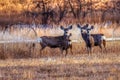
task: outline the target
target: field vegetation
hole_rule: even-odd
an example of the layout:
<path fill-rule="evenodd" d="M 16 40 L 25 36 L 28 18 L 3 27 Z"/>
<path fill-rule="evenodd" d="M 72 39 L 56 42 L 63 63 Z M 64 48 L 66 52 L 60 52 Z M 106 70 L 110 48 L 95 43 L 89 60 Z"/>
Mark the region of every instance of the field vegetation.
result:
<path fill-rule="evenodd" d="M 77 23 L 83 25 L 87 23 L 96 27 L 89 33 L 101 33 L 105 34 L 106 38 L 116 38 L 120 37 L 120 0 L 0 0 L 0 80 L 120 80 L 120 41 L 107 41 L 106 49 L 103 48 L 103 53 L 99 47 L 93 47 L 93 52 L 89 55 L 86 50 L 85 44 L 82 38 L 79 30 L 76 26 Z M 16 41 L 35 40 L 42 36 L 59 36 L 64 34 L 60 28 L 61 25 L 65 27 L 72 25 L 73 29 L 68 32 L 73 34 L 70 38 L 72 42 L 72 48 L 73 54 L 69 51 L 65 58 L 65 51 L 63 55 L 58 48 L 53 49 L 48 47 L 44 49 L 42 53 L 39 52 L 41 47 L 39 43 L 35 42 L 18 42 Z"/>
<path fill-rule="evenodd" d="M 59 29 L 61 28 L 51 28 L 53 29 L 49 28 L 45 29 L 41 28 L 36 28 L 34 29 L 37 34 L 37 37 L 34 32 L 34 31 L 28 28 L 23 28 L 19 29 L 19 27 L 17 30 L 17 28 L 13 31 L 9 31 L 9 30 L 5 32 L 6 33 L 1 32 L 1 38 L 0 40 L 3 41 L 14 41 L 11 43 L 5 42 L 0 44 L 1 50 L 0 48 L 1 59 L 5 59 L 10 58 L 12 59 L 17 58 L 34 58 L 47 57 L 52 56 L 50 57 L 59 56 L 63 55 L 61 53 L 60 55 L 60 50 L 56 48 L 57 49 L 48 48 L 48 47 L 44 49 L 42 54 L 40 53 L 40 49 L 41 47 L 39 43 L 37 42 L 18 42 L 16 41 L 25 40 L 36 40 L 41 36 L 59 36 L 63 34 L 62 30 Z M 72 35 L 70 38 L 72 41 L 72 46 L 73 46 L 72 50 L 74 54 L 69 53 L 68 55 L 78 55 L 78 54 L 80 55 L 85 53 L 86 55 L 87 53 L 86 49 L 85 44 L 81 36 L 81 34 L 78 28 L 74 25 L 73 24 L 73 29 L 68 32 L 73 34 Z M 104 52 L 105 53 L 101 53 L 101 49 L 100 51 L 99 47 L 94 47 L 93 51 L 93 55 L 95 53 L 105 54 L 112 53 L 119 53 L 120 46 L 120 42 L 118 41 L 108 41 L 107 43 L 106 52 L 103 48 Z M 106 38 L 112 38 L 113 36 L 113 28 L 106 28 L 106 30 L 104 29 L 102 29 L 102 34 L 103 32 L 106 36 Z M 119 30 L 119 26 L 118 28 L 114 33 L 114 37 L 119 37 L 120 35 Z M 99 28 L 98 30 L 94 29 L 94 30 L 90 32 L 93 33 L 99 33 Z M 32 44 L 35 43 L 35 45 Z"/>
<path fill-rule="evenodd" d="M 21 23 L 25 23 L 29 24 L 34 22 L 37 24 L 48 24 L 55 25 L 66 24 L 83 23 L 89 22 L 90 23 L 100 23 L 108 21 L 112 21 L 114 23 L 119 23 L 120 14 L 119 16 L 120 1 L 118 0 L 82 0 L 75 0 L 77 1 L 71 0 L 35 0 L 6 0 L 2 1 L 2 0 L 0 2 L 0 23 L 4 28 L 4 25 L 13 24 Z"/>
<path fill-rule="evenodd" d="M 66 57 L 63 57 L 63 55 L 61 55 L 58 49 L 55 49 L 53 50 L 49 48 L 46 49 L 43 54 L 39 54 L 39 51 L 35 50 L 38 54 L 34 53 L 34 51 L 26 52 L 25 51 L 25 50 L 29 50 L 28 48 L 24 47 L 25 44 L 16 44 L 16 48 L 15 46 L 13 47 L 14 49 L 9 50 L 10 48 L 6 49 L 9 51 L 5 52 L 1 52 L 5 54 L 1 54 L 0 52 L 1 55 L 4 55 L 0 57 L 6 60 L 0 60 L 0 79 L 5 80 L 29 80 L 44 80 L 42 79 L 49 80 L 62 80 L 60 79 L 67 80 L 80 80 L 78 79 L 87 80 L 94 80 L 98 79 L 113 80 L 119 80 L 120 78 L 120 73 L 119 75 L 120 69 L 120 56 L 119 52 L 120 46 L 120 42 L 108 42 L 107 44 L 107 48 L 106 52 L 102 53 L 101 52 L 99 48 L 94 48 L 93 52 L 92 54 L 88 54 L 86 53 L 84 45 L 80 44 L 73 44 L 74 48 L 73 49 L 74 54 L 71 54 L 70 51 Z M 10 44 L 6 47 L 10 47 L 12 45 Z M 22 45 L 22 49 L 20 46 Z M 2 48 L 1 49 L 2 51 Z"/>

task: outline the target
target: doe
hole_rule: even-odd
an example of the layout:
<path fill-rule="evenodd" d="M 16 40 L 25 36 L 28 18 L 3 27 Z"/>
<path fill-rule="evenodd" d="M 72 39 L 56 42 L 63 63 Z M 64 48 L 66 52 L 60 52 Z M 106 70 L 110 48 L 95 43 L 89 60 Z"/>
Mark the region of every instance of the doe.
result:
<path fill-rule="evenodd" d="M 69 28 L 64 28 L 63 26 L 59 27 L 62 28 L 60 29 L 64 31 L 64 34 L 61 36 L 54 37 L 50 36 L 43 36 L 39 38 L 39 40 L 41 47 L 40 52 L 46 47 L 55 48 L 59 48 L 60 49 L 62 54 L 63 54 L 64 49 L 66 52 L 65 57 L 67 55 L 69 47 L 72 53 L 72 47 L 70 37 L 72 35 L 71 32 L 68 36 L 68 32 L 71 28 L 72 30 L 72 26 L 67 27 Z"/>
<path fill-rule="evenodd" d="M 91 53 L 93 45 L 94 46 L 99 46 L 101 49 L 102 51 L 102 45 L 103 45 L 105 49 L 106 46 L 106 42 L 104 34 L 90 34 L 90 30 L 94 29 L 94 28 L 92 25 L 89 29 L 88 26 L 88 24 L 86 24 L 86 25 L 82 27 L 78 24 L 77 23 L 77 27 L 81 30 L 81 34 L 84 41 L 86 45 L 88 53 Z"/>

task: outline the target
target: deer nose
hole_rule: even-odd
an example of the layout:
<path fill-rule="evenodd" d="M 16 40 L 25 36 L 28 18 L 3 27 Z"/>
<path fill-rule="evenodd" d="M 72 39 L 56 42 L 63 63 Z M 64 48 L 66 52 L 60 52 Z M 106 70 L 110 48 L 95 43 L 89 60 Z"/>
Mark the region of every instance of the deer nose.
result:
<path fill-rule="evenodd" d="M 64 32 L 67 34 L 69 32 Z"/>
<path fill-rule="evenodd" d="M 87 33 L 87 31 L 86 30 L 82 30 L 82 33 Z"/>

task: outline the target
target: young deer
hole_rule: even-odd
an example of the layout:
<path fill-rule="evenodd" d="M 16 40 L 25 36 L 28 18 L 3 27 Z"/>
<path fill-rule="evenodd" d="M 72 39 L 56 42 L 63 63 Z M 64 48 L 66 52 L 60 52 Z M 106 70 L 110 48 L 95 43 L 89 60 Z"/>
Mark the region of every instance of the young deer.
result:
<path fill-rule="evenodd" d="M 67 55 L 67 51 L 70 47 L 71 53 L 72 51 L 72 45 L 69 43 L 71 42 L 70 38 L 71 34 L 67 35 L 68 31 L 73 28 L 71 27 L 73 26 L 71 26 L 67 28 L 65 28 L 61 26 L 60 28 L 62 28 L 60 29 L 64 31 L 64 34 L 61 36 L 54 37 L 50 36 L 43 36 L 39 38 L 39 41 L 41 46 L 40 53 L 45 47 L 56 48 L 60 48 L 60 49 L 63 54 L 64 49 L 66 51 L 66 55 L 65 56 Z"/>
<path fill-rule="evenodd" d="M 81 30 L 81 34 L 84 41 L 85 41 L 88 52 L 89 53 L 91 53 L 93 45 L 94 46 L 99 46 L 101 49 L 102 51 L 102 44 L 104 47 L 105 49 L 106 43 L 106 42 L 104 34 L 90 34 L 89 31 L 95 28 L 92 26 L 89 28 L 88 29 L 88 24 L 86 24 L 86 25 L 82 27 L 78 24 L 77 27 Z"/>

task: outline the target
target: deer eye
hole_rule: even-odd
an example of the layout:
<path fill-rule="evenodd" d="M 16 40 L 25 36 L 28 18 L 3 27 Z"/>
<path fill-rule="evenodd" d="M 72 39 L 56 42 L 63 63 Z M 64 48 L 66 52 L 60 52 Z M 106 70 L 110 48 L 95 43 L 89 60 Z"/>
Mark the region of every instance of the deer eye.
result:
<path fill-rule="evenodd" d="M 80 31 L 83 32 L 83 30 Z"/>
<path fill-rule="evenodd" d="M 67 33 L 67 32 L 68 31 L 64 32 Z"/>

